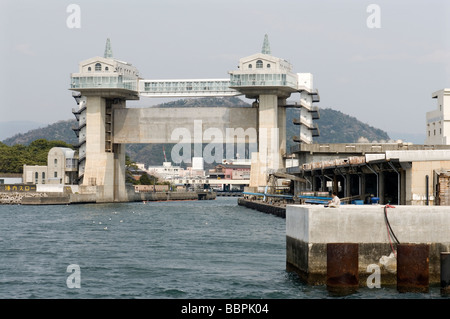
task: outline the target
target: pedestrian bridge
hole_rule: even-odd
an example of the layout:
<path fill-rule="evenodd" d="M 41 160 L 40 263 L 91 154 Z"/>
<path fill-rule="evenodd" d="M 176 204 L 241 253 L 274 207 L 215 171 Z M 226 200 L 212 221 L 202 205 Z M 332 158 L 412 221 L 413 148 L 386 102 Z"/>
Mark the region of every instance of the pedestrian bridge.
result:
<path fill-rule="evenodd" d="M 241 95 L 240 91 L 230 88 L 230 79 L 184 79 L 182 80 L 139 80 L 139 95 L 143 97 L 169 98 L 172 97 L 210 97 L 233 96 Z"/>

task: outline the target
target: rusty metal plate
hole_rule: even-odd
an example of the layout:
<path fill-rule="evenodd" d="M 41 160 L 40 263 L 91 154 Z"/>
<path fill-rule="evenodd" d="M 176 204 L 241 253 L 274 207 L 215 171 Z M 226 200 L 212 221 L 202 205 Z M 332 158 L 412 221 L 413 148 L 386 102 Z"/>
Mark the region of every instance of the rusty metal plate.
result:
<path fill-rule="evenodd" d="M 428 292 L 429 284 L 429 245 L 425 244 L 397 244 L 397 290 L 400 292 Z"/>
<path fill-rule="evenodd" d="M 355 290 L 359 287 L 358 268 L 358 244 L 352 243 L 327 243 L 327 287 L 329 291 L 343 291 L 347 290 L 350 291 Z"/>

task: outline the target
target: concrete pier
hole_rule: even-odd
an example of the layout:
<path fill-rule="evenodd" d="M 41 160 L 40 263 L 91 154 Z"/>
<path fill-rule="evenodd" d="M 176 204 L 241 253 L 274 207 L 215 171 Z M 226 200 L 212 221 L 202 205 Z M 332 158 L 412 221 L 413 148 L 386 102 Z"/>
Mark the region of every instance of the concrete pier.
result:
<path fill-rule="evenodd" d="M 304 281 L 312 285 L 325 284 L 327 273 L 327 243 L 354 243 L 359 245 L 358 262 L 360 285 L 365 285 L 368 277 L 373 273 L 367 271 L 369 265 L 376 265 L 380 267 L 381 284 L 395 285 L 397 280 L 396 267 L 386 267 L 380 262 L 380 258 L 391 254 L 392 248 L 396 249 L 396 244 L 388 234 L 386 223 L 384 217 L 384 206 L 378 205 L 343 205 L 338 208 L 326 208 L 320 205 L 288 205 L 286 209 L 286 262 L 287 270 L 297 272 Z M 425 244 L 429 246 L 429 284 L 438 284 L 440 280 L 440 252 L 450 251 L 450 206 L 397 206 L 387 210 L 388 221 L 400 243 Z"/>
<path fill-rule="evenodd" d="M 282 218 L 285 218 L 286 214 L 286 208 L 283 204 L 283 206 L 274 206 L 276 205 L 266 203 L 262 201 L 252 200 L 247 200 L 243 198 L 238 198 L 238 205 L 257 210 L 261 212 L 275 215 Z"/>

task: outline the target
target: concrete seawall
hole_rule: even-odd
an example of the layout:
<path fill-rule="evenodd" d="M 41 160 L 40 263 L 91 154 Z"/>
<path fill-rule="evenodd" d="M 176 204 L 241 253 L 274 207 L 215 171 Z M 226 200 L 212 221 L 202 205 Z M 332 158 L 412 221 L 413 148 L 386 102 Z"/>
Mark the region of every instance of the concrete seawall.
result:
<path fill-rule="evenodd" d="M 0 196 L 0 204 L 11 204 L 34 205 L 61 205 L 74 204 L 97 203 L 97 193 L 83 194 L 51 193 L 23 193 L 21 194 L 6 194 L 4 197 Z M 215 193 L 207 192 L 161 192 L 141 193 L 129 192 L 129 202 L 148 201 L 162 201 L 185 200 L 213 200 L 217 197 Z"/>
<path fill-rule="evenodd" d="M 283 206 L 277 206 L 265 203 L 261 201 L 253 200 L 247 200 L 243 198 L 238 198 L 238 205 L 257 210 L 261 212 L 275 215 L 282 218 L 285 218 L 286 214 L 286 208 Z"/>
<path fill-rule="evenodd" d="M 133 197 L 134 197 L 133 201 L 158 201 L 179 200 L 211 200 L 216 198 L 216 193 L 200 192 L 150 192 L 148 193 L 135 193 Z"/>
<path fill-rule="evenodd" d="M 374 205 L 345 205 L 338 208 L 326 208 L 320 205 L 288 205 L 286 211 L 286 264 L 287 270 L 297 272 L 304 281 L 313 285 L 326 283 L 327 265 L 327 243 L 355 243 L 359 244 L 358 261 L 360 284 L 365 285 L 368 276 L 372 273 L 367 272 L 367 267 L 372 264 L 379 265 L 381 270 L 381 284 L 396 284 L 396 273 L 384 268 L 379 259 L 383 256 L 389 256 L 392 251 L 384 215 L 384 206 Z M 440 283 L 440 253 L 450 251 L 450 206 L 397 206 L 387 209 L 388 221 L 401 244 L 411 243 L 429 245 L 429 277 L 430 283 Z"/>

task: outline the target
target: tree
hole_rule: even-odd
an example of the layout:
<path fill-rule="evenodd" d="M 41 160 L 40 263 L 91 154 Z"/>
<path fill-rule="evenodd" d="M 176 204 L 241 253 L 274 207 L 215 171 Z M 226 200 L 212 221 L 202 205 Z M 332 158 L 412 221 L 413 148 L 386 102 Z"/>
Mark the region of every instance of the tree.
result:
<path fill-rule="evenodd" d="M 126 175 L 126 183 L 129 183 L 135 185 L 139 184 L 139 181 L 135 180 L 133 176 L 134 175 L 133 172 L 134 171 L 138 170 L 138 168 L 135 162 L 133 160 L 132 162 L 130 158 L 126 153 L 125 157 Z"/>
<path fill-rule="evenodd" d="M 157 184 L 158 178 L 152 175 L 150 175 L 146 173 L 145 173 L 140 177 L 139 181 L 141 185 L 150 185 Z"/>
<path fill-rule="evenodd" d="M 62 141 L 48 141 L 44 139 L 37 139 L 27 146 L 19 144 L 9 146 L 3 143 L 0 143 L 0 172 L 5 173 L 22 173 L 24 164 L 29 165 L 37 165 L 46 166 L 47 164 L 48 153 L 52 147 L 61 147 L 72 148 L 72 146 Z"/>

